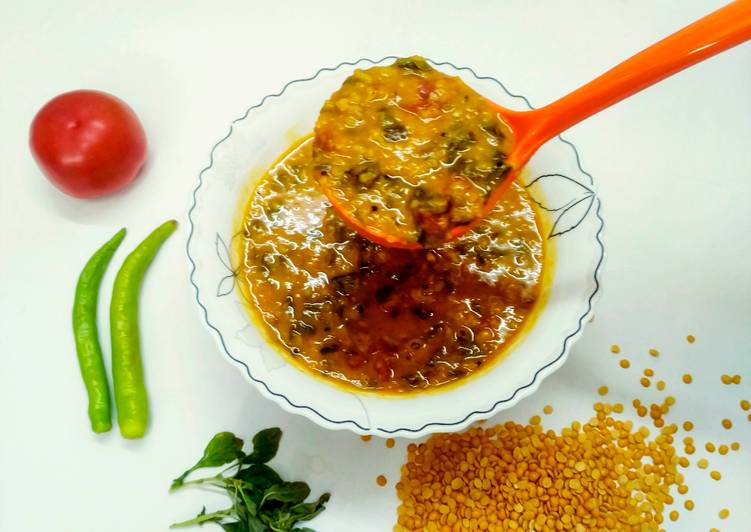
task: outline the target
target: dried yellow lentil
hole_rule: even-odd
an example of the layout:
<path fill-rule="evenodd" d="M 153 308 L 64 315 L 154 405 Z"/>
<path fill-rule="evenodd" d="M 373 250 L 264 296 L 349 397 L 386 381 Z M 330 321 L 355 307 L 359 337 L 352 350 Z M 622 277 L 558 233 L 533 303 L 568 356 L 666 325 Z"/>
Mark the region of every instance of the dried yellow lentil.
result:
<path fill-rule="evenodd" d="M 619 354 L 621 350 L 619 345 L 613 344 L 611 347 L 611 352 L 615 354 Z"/>
<path fill-rule="evenodd" d="M 694 343 L 695 341 L 695 337 L 692 335 L 687 335 L 686 339 L 688 342 L 689 343 Z"/>
<path fill-rule="evenodd" d="M 674 486 L 684 486 L 683 477 L 676 467 L 680 461 L 672 444 L 676 425 L 669 425 L 650 442 L 647 427 L 635 428 L 633 422 L 614 419 L 607 413 L 616 410 L 615 405 L 596 403 L 595 416 L 587 423 L 573 423 L 559 432 L 544 429 L 538 424 L 522 425 L 512 422 L 492 427 L 476 427 L 462 433 L 433 435 L 424 443 L 408 448 L 408 458 L 396 487 L 400 503 L 395 531 L 451 531 L 464 529 L 497 531 L 518 530 L 570 530 L 585 532 L 592 530 L 625 531 L 659 531 L 666 506 L 674 502 L 670 492 Z"/>
<path fill-rule="evenodd" d="M 372 438 L 372 436 L 370 435 L 363 435 L 360 437 L 363 442 L 367 442 L 371 440 Z"/>
<path fill-rule="evenodd" d="M 716 448 L 714 444 L 711 442 L 707 442 L 705 445 L 705 449 L 709 452 L 711 453 L 715 452 Z"/>
<path fill-rule="evenodd" d="M 683 382 L 687 384 L 690 384 L 693 380 L 692 376 L 689 374 L 684 374 L 682 378 Z"/>
<path fill-rule="evenodd" d="M 750 402 L 747 400 L 741 400 L 740 403 L 742 410 L 747 411 L 751 409 L 751 402 Z"/>
<path fill-rule="evenodd" d="M 665 388 L 665 383 L 663 380 L 659 380 L 656 384 L 656 388 L 660 391 L 664 390 Z"/>
<path fill-rule="evenodd" d="M 721 455 L 725 455 L 728 453 L 729 449 L 729 448 L 727 445 L 723 444 L 718 447 L 718 453 Z"/>
<path fill-rule="evenodd" d="M 734 451 L 738 451 L 740 448 L 740 443 L 738 442 L 732 442 L 730 448 Z"/>
<path fill-rule="evenodd" d="M 673 521 L 677 521 L 679 518 L 679 512 L 675 510 L 672 510 L 669 515 L 670 520 Z"/>
<path fill-rule="evenodd" d="M 544 414 L 548 415 L 552 414 L 554 410 L 552 406 L 550 405 L 546 405 L 543 409 Z"/>
<path fill-rule="evenodd" d="M 702 458 L 697 461 L 697 466 L 701 469 L 705 469 L 707 468 L 709 464 L 707 459 L 703 458 Z"/>
<path fill-rule="evenodd" d="M 711 478 L 718 481 L 721 479 L 721 474 L 719 471 L 713 470 L 710 474 Z"/>
<path fill-rule="evenodd" d="M 653 348 L 652 348 L 650 349 L 649 350 L 649 354 L 654 357 L 658 357 L 659 356 L 659 352 L 657 349 Z"/>
<path fill-rule="evenodd" d="M 600 386 L 597 391 L 599 395 L 603 396 L 607 395 L 608 391 L 609 391 L 608 387 L 603 385 L 604 386 Z"/>
<path fill-rule="evenodd" d="M 741 383 L 741 376 L 737 374 L 732 376 L 732 383 L 737 385 Z"/>
<path fill-rule="evenodd" d="M 683 423 L 683 429 L 688 432 L 692 430 L 694 427 L 693 423 L 691 421 L 687 421 Z"/>
<path fill-rule="evenodd" d="M 395 440 L 392 438 L 388 438 L 385 443 L 386 447 L 389 448 L 393 448 L 395 444 Z"/>
<path fill-rule="evenodd" d="M 727 419 L 723 419 L 721 423 L 724 428 L 729 430 L 730 429 L 731 429 L 733 425 L 731 420 L 726 418 Z"/>
<path fill-rule="evenodd" d="M 642 377 L 640 380 L 641 385 L 646 388 L 647 388 L 651 385 L 651 381 L 647 378 L 646 377 Z"/>
<path fill-rule="evenodd" d="M 650 368 L 646 368 L 643 372 L 646 377 L 650 377 L 654 376 L 654 370 Z"/>
<path fill-rule="evenodd" d="M 387 484 L 387 480 L 385 476 L 383 475 L 379 475 L 376 479 L 377 484 L 382 487 L 386 485 Z"/>
<path fill-rule="evenodd" d="M 726 385 L 728 385 L 732 384 L 732 378 L 730 375 L 724 374 L 721 377 L 721 382 Z"/>
<path fill-rule="evenodd" d="M 730 514 L 729 510 L 727 508 L 723 508 L 718 514 L 718 516 L 722 519 L 726 519 Z"/>
<path fill-rule="evenodd" d="M 684 503 L 684 505 L 685 509 L 690 511 L 694 509 L 695 505 L 693 500 L 689 499 L 687 499 Z"/>
<path fill-rule="evenodd" d="M 627 359 L 621 359 L 619 363 L 619 364 L 622 368 L 626 369 L 630 367 L 630 361 Z"/>
<path fill-rule="evenodd" d="M 532 425 L 538 425 L 541 423 L 541 419 L 540 416 L 536 415 L 535 415 L 530 418 L 529 423 Z"/>

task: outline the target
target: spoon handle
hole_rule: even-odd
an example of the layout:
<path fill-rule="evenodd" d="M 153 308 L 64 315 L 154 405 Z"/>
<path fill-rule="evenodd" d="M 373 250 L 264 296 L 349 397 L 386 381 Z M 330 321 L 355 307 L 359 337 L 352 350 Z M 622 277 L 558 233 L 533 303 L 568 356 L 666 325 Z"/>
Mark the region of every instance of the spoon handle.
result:
<path fill-rule="evenodd" d="M 517 138 L 522 139 L 525 145 L 518 162 L 522 164 L 544 143 L 577 123 L 635 93 L 654 84 L 671 75 L 745 41 L 751 39 L 751 0 L 738 0 L 702 18 L 631 57 L 595 79 L 549 105 L 533 111 L 523 112 L 511 112 L 508 118 Z"/>

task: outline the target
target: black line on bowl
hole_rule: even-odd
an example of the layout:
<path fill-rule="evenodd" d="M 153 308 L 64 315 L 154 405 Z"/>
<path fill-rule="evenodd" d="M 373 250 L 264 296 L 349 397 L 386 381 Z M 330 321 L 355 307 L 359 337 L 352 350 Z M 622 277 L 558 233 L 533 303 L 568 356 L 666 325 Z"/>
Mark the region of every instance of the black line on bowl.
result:
<path fill-rule="evenodd" d="M 375 430 L 385 434 L 410 433 L 418 433 L 430 426 L 449 427 L 463 424 L 472 417 L 491 413 L 498 406 L 513 400 L 519 393 L 532 387 L 545 370 L 557 364 L 566 354 L 569 344 L 582 330 L 584 321 L 592 311 L 594 299 L 600 290 L 600 275 L 605 253 L 601 235 L 604 228 L 604 221 L 601 215 L 601 200 L 595 195 L 596 204 L 595 215 L 601 223 L 595 236 L 600 249 L 600 256 L 593 275 L 595 286 L 587 301 L 587 309 L 579 318 L 576 329 L 565 337 L 559 355 L 537 370 L 528 384 L 518 388 L 507 398 L 497 401 L 487 409 L 473 411 L 457 421 L 449 422 L 430 422 L 416 428 L 405 427 L 393 429 L 365 427 L 353 420 L 336 420 L 329 418 L 310 406 L 297 404 L 283 394 L 274 391 L 262 380 L 255 377 L 246 363 L 234 357 L 229 351 L 221 333 L 209 320 L 207 309 L 200 300 L 199 289 L 195 281 L 196 264 L 189 251 L 194 233 L 193 213 L 197 205 L 197 195 L 203 184 L 204 173 L 211 169 L 214 163 L 214 154 L 219 145 L 229 138 L 233 132 L 235 124 L 245 119 L 251 111 L 262 106 L 268 99 L 281 97 L 291 85 L 313 80 L 324 72 L 332 72 L 344 66 L 355 66 L 363 62 L 377 64 L 389 59 L 396 59 L 396 56 L 390 55 L 377 60 L 362 58 L 354 62 L 344 61 L 333 67 L 320 68 L 313 76 L 293 80 L 285 84 L 279 92 L 264 96 L 259 103 L 248 108 L 242 116 L 232 121 L 228 133 L 210 149 L 209 164 L 200 171 L 198 183 L 192 193 L 192 203 L 188 210 L 188 219 L 190 228 L 186 246 L 186 254 L 191 265 L 189 280 L 195 291 L 195 299 L 201 310 L 207 326 L 215 332 L 227 357 L 244 368 L 249 378 L 254 382 L 261 385 L 271 395 L 282 399 L 295 409 L 309 411 L 331 424 L 340 425 L 350 424 L 365 432 Z M 448 65 L 457 70 L 468 71 L 478 79 L 492 81 L 511 97 L 520 99 L 531 109 L 535 109 L 524 95 L 512 93 L 501 81 L 489 76 L 479 76 L 471 67 L 458 67 L 450 62 L 437 62 L 430 60 L 435 65 Z M 589 178 L 590 186 L 594 185 L 593 176 L 583 169 L 578 151 L 574 144 L 559 135 L 560 140 L 571 147 L 574 153 L 579 170 Z"/>

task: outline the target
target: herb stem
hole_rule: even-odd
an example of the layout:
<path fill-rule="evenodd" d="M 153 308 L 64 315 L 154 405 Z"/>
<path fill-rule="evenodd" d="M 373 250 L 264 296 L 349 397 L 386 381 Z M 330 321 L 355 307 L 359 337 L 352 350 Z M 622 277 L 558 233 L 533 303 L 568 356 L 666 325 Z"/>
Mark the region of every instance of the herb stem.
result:
<path fill-rule="evenodd" d="M 233 516 L 233 511 L 232 507 L 227 509 L 200 515 L 195 518 L 181 522 L 172 524 L 169 528 L 181 528 L 196 525 L 200 525 L 206 522 L 217 521 L 223 518 Z"/>
<path fill-rule="evenodd" d="M 223 487 L 224 480 L 226 480 L 221 473 L 215 476 L 196 479 L 182 482 L 179 486 L 175 486 L 169 489 L 173 491 L 181 487 L 193 485 L 206 484 L 211 483 L 217 487 Z"/>

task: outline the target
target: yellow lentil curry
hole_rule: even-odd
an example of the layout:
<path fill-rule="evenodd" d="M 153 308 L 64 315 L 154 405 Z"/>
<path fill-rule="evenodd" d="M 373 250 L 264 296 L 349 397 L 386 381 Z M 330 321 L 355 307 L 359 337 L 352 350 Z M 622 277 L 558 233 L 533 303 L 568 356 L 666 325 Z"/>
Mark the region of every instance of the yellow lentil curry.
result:
<path fill-rule="evenodd" d="M 511 133 L 490 102 L 467 86 L 462 80 L 435 70 L 421 56 L 397 60 L 393 65 L 355 71 L 323 106 L 316 124 L 314 149 L 315 175 L 339 211 L 367 229 L 369 234 L 393 236 L 406 243 L 434 247 L 447 240 L 450 229 L 468 224 L 480 216 L 488 196 L 510 170 L 505 160 L 512 143 Z"/>
<path fill-rule="evenodd" d="M 314 178 L 313 140 L 309 136 L 291 149 L 260 180 L 244 211 L 242 233 L 237 251 L 241 259 L 240 284 L 254 311 L 283 350 L 303 368 L 357 388 L 393 392 L 418 391 L 456 381 L 490 363 L 523 327 L 541 293 L 543 273 L 543 247 L 533 203 L 522 187 L 515 185 L 481 224 L 455 241 L 432 249 L 410 250 L 383 247 L 363 238 L 347 226 L 338 216 Z"/>

